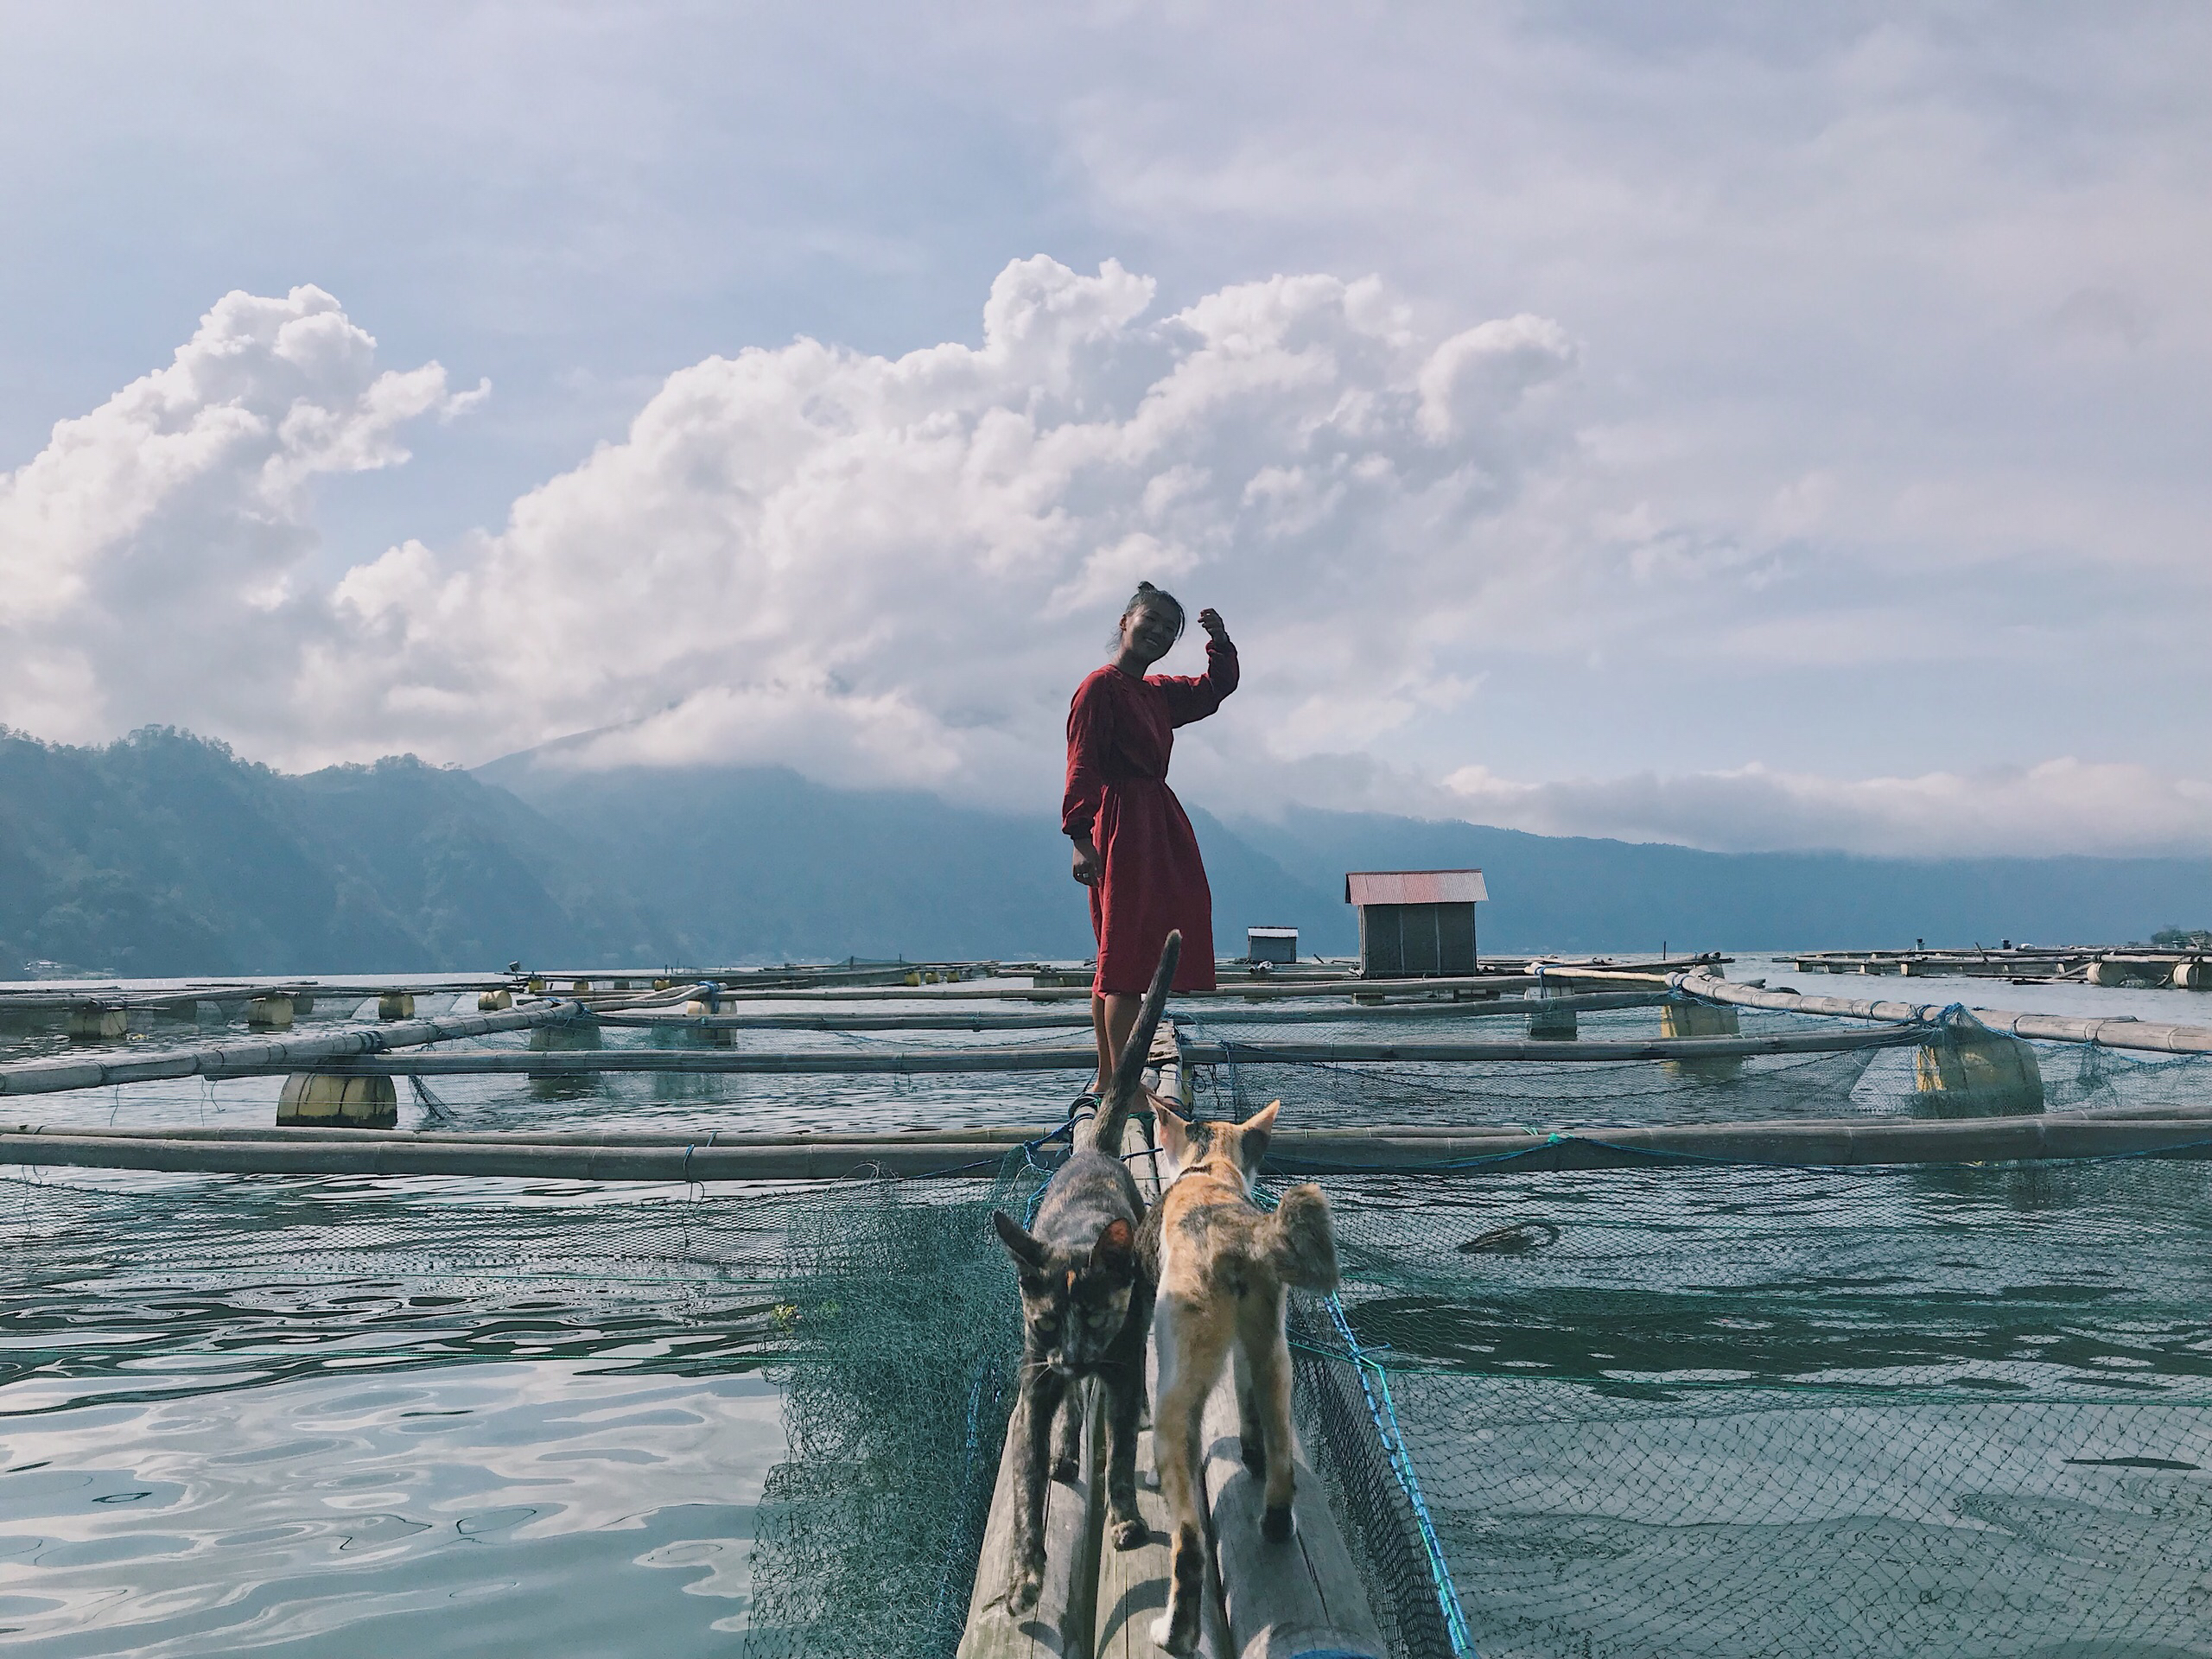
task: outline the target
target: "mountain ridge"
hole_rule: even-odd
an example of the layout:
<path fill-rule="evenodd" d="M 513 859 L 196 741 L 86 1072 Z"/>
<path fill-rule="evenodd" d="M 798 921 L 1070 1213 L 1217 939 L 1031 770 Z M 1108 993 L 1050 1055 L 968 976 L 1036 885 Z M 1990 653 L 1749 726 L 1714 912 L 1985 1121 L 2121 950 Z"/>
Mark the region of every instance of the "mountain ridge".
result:
<path fill-rule="evenodd" d="M 286 775 L 176 728 L 149 728 L 103 747 L 73 747 L 0 731 L 0 977 L 36 959 L 129 975 L 481 969 L 518 957 L 542 965 L 721 964 L 846 957 L 1082 958 L 1092 949 L 1085 894 L 1070 880 L 1067 846 L 1051 815 L 986 811 L 921 791 L 835 788 L 779 766 L 577 771 L 524 753 L 467 772 L 404 757 Z M 1347 868 L 1484 868 L 1493 899 L 1480 911 L 1481 945 L 1489 951 L 1757 950 L 1989 941 L 2120 942 L 2212 912 L 2212 858 L 1881 859 L 1835 853 L 1727 854 L 1304 807 L 1274 817 L 1219 817 L 1191 804 L 1215 895 L 1217 950 L 1236 955 L 1249 925 L 1296 925 L 1304 951 L 1349 952 L 1357 931 L 1341 887 Z"/>

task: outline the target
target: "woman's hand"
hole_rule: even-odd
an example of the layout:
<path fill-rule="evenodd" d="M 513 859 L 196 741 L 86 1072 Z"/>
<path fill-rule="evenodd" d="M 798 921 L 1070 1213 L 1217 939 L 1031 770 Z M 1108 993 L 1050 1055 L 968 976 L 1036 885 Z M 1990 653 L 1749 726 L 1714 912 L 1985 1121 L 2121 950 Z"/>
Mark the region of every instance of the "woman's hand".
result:
<path fill-rule="evenodd" d="M 1198 619 L 1199 624 L 1214 644 L 1226 645 L 1230 644 L 1225 625 L 1217 611 L 1211 607 L 1207 607 L 1199 613 Z"/>
<path fill-rule="evenodd" d="M 1096 886 L 1103 877 L 1103 855 L 1094 842 L 1087 837 L 1073 841 L 1072 877 L 1075 880 L 1085 886 Z"/>

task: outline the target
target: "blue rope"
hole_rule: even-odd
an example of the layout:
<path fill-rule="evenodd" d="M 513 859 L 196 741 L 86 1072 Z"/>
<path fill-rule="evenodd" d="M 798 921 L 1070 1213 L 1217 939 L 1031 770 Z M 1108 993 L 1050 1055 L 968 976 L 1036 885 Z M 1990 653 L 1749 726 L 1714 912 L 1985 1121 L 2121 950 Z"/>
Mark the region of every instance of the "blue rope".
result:
<path fill-rule="evenodd" d="M 1478 1659 L 1440 1540 L 1404 1440 L 1384 1368 L 1362 1347 L 1353 1332 L 1338 1294 L 1332 1293 L 1323 1300 L 1355 1368 L 1371 1418 L 1392 1471 L 1412 1508 L 1453 1653 Z"/>
<path fill-rule="evenodd" d="M 1479 1659 L 1432 1517 L 1404 1440 L 1383 1366 L 1356 1338 L 1338 1295 L 1332 1292 L 1322 1299 L 1357 1376 L 1371 1420 L 1391 1471 L 1412 1510 L 1453 1655 Z M 1273 1194 L 1255 1193 L 1255 1200 L 1265 1208 L 1275 1208 Z"/>

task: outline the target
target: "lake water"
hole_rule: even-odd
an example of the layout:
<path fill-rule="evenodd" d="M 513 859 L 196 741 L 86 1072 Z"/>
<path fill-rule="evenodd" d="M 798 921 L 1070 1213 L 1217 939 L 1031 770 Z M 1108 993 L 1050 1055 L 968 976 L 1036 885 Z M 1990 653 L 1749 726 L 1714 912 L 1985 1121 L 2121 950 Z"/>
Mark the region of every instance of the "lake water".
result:
<path fill-rule="evenodd" d="M 769 1295 L 775 1198 L 723 1192 L 712 1204 L 711 1273 L 681 1266 L 701 1255 L 696 1195 L 682 1188 L 603 1193 L 568 1183 L 215 1181 L 54 1170 L 0 1183 L 0 1239 L 12 1266 L 0 1300 L 0 1638 L 26 1656 L 393 1656 L 713 1654 L 741 1653 L 749 1605 L 748 1559 L 765 1476 L 785 1452 L 778 1391 L 763 1371 L 777 1351 Z M 436 1104 L 402 1096 L 404 1128 L 448 1109 L 460 1128 L 909 1128 L 1049 1122 L 1080 1077 L 607 1079 L 594 1084 L 432 1078 Z M 1745 959 L 1731 973 L 1821 993 L 2212 1022 L 2212 1001 L 2181 993 L 1795 976 L 1786 964 Z M 10 1103 L 7 1116 L 55 1124 L 270 1123 L 279 1080 L 154 1084 Z M 744 1039 L 759 1047 L 1083 1040 L 1074 1032 L 854 1037 L 781 1032 Z M 61 1048 L 52 1037 L 14 1033 L 0 1046 L 10 1057 Z M 1649 1032 L 1657 1016 L 1643 1009 L 1584 1026 Z M 1562 1098 L 1556 1121 L 1607 1121 L 1593 1103 Z M 1529 1122 L 1516 1103 L 1470 1121 Z"/>

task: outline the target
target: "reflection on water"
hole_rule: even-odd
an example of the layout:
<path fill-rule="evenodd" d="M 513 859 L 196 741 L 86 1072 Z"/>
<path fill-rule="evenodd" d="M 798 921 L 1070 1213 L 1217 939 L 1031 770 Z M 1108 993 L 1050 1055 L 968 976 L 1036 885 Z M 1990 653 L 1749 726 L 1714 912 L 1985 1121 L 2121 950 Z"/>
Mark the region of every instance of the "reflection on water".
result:
<path fill-rule="evenodd" d="M 124 1367 L 148 1374 L 143 1393 L 46 1377 L 10 1386 L 0 1488 L 0 1621 L 13 1652 L 40 1656 L 275 1654 L 379 1659 L 398 1653 L 632 1655 L 645 1630 L 657 1655 L 728 1653 L 747 1604 L 747 1559 L 761 1479 L 781 1449 L 774 1390 L 751 1375 L 668 1376 L 607 1360 L 487 1363 L 351 1376 L 332 1355 L 323 1374 L 238 1387 L 256 1361 L 151 1352 Z"/>

